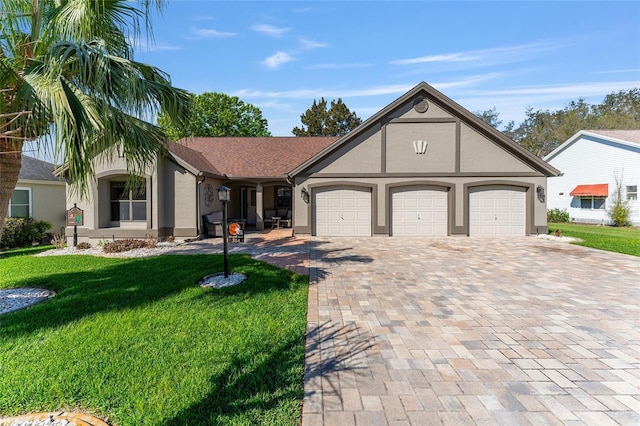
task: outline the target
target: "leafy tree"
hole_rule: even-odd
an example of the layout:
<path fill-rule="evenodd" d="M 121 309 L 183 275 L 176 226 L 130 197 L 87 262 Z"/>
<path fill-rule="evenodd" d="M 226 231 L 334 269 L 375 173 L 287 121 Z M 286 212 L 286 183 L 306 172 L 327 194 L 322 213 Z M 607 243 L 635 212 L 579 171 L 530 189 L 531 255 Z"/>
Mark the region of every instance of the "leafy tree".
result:
<path fill-rule="evenodd" d="M 363 122 L 355 113 L 350 111 L 340 98 L 337 101 L 333 100 L 327 110 L 327 102 L 323 97 L 318 103 L 315 99 L 312 105 L 301 117 L 302 126 L 293 128 L 292 133 L 297 136 L 341 136 L 348 133 Z"/>
<path fill-rule="evenodd" d="M 516 126 L 515 122 L 510 121 L 502 131 L 506 135 L 536 155 L 543 157 L 580 130 L 589 129 L 640 129 L 640 88 L 629 89 L 607 95 L 601 104 L 589 105 L 582 98 L 571 102 L 562 109 L 556 111 L 527 109 L 525 113 L 525 120 Z M 496 128 L 502 123 L 499 119 L 499 113 L 494 109 L 474 112 L 476 115 Z"/>
<path fill-rule="evenodd" d="M 0 4 L 0 165 L 0 218 L 4 217 L 21 168 L 21 153 L 24 142 L 39 138 L 53 147 L 56 162 L 67 164 L 67 176 L 82 192 L 86 192 L 93 175 L 92 158 L 102 153 L 111 154 L 114 147 L 121 147 L 129 170 L 133 174 L 152 163 L 164 149 L 165 136 L 161 129 L 144 120 L 161 109 L 178 123 L 188 118 L 189 97 L 187 92 L 173 87 L 167 74 L 156 68 L 133 60 L 130 39 L 138 37 L 143 27 L 151 31 L 149 17 L 152 8 L 162 9 L 160 0 L 143 0 L 133 2 L 118 0 L 98 1 L 44 0 L 35 1 L 3 0 Z M 4 222 L 0 220 L 0 235 Z"/>
<path fill-rule="evenodd" d="M 175 125 L 169 114 L 161 112 L 158 118 L 158 123 L 172 140 L 177 140 L 183 137 L 194 136 L 206 137 L 223 136 L 272 136 L 268 130 L 268 121 L 262 117 L 262 110 L 251 104 L 245 103 L 237 97 L 224 94 L 207 92 L 200 95 L 192 95 L 192 110 L 190 119 L 185 125 Z"/>
<path fill-rule="evenodd" d="M 497 129 L 502 124 L 502 120 L 499 119 L 499 113 L 494 106 L 492 109 L 481 111 L 473 111 L 474 115 L 475 115 L 486 123 L 493 127 Z"/>

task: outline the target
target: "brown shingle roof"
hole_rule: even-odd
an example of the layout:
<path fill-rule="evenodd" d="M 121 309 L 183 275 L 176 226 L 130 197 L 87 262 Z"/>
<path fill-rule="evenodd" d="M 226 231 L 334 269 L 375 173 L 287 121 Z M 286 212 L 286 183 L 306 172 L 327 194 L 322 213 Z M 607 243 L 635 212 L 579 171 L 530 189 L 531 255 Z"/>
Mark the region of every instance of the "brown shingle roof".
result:
<path fill-rule="evenodd" d="M 219 175 L 225 175 L 230 178 L 257 178 L 284 177 L 292 170 L 338 139 L 337 137 L 197 137 L 193 138 L 184 138 L 170 145 L 169 151 L 199 170 Z"/>
<path fill-rule="evenodd" d="M 640 144 L 640 130 L 586 130 L 586 132 L 592 133 L 604 136 L 618 139 L 626 141 Z"/>

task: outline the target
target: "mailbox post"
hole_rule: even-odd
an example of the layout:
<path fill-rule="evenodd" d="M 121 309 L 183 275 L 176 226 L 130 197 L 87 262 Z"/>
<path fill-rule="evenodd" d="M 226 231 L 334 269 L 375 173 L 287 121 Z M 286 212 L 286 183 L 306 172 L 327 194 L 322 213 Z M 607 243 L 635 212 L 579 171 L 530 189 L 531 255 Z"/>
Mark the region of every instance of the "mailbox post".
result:
<path fill-rule="evenodd" d="M 73 226 L 74 229 L 73 234 L 73 246 L 76 247 L 77 245 L 77 226 L 84 226 L 84 219 L 83 210 L 76 207 L 78 206 L 74 202 L 74 207 L 67 211 L 67 221 L 66 226 Z"/>

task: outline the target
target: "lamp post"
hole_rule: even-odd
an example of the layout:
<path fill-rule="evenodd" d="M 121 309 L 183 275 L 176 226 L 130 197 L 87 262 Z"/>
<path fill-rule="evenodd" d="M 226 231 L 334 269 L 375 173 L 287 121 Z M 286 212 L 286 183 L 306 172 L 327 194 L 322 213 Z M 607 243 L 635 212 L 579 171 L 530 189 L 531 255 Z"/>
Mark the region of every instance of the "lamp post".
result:
<path fill-rule="evenodd" d="M 218 188 L 218 200 L 222 203 L 223 207 L 223 221 L 222 225 L 223 229 L 223 240 L 224 254 L 223 258 L 224 266 L 224 275 L 227 279 L 229 275 L 228 256 L 228 236 L 227 213 L 227 203 L 230 198 L 230 189 L 224 185 Z"/>

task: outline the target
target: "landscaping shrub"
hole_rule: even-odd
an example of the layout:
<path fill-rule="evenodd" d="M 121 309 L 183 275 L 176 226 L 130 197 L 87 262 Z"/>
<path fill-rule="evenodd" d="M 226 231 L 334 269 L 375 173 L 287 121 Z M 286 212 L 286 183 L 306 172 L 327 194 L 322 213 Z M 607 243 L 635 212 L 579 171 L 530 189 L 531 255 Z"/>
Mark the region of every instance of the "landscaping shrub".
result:
<path fill-rule="evenodd" d="M 614 226 L 626 226 L 630 224 L 631 207 L 628 199 L 627 199 L 623 189 L 623 179 L 622 174 L 614 173 L 616 185 L 612 198 L 611 205 L 608 213 L 610 218 L 612 221 Z"/>
<path fill-rule="evenodd" d="M 117 240 L 104 244 L 103 249 L 104 253 L 117 253 L 142 248 L 147 248 L 155 246 L 154 244 L 144 240 L 130 239 L 126 239 L 122 240 Z"/>
<path fill-rule="evenodd" d="M 5 222 L 2 235 L 0 239 L 0 247 L 5 248 L 13 248 L 30 246 L 35 241 L 39 241 L 43 236 L 47 230 L 51 228 L 51 223 L 44 221 L 37 221 L 32 218 L 5 218 Z"/>
<path fill-rule="evenodd" d="M 570 217 L 568 211 L 565 209 L 561 209 L 555 208 L 547 210 L 547 222 L 552 223 L 565 223 L 570 221 Z"/>
<path fill-rule="evenodd" d="M 51 243 L 53 244 L 56 249 L 63 249 L 66 245 L 66 238 L 64 232 L 62 232 L 62 233 L 54 235 L 52 239 L 51 238 Z"/>
<path fill-rule="evenodd" d="M 89 249 L 91 248 L 91 244 L 87 242 L 81 242 L 76 245 L 76 249 L 80 250 L 84 250 Z"/>

